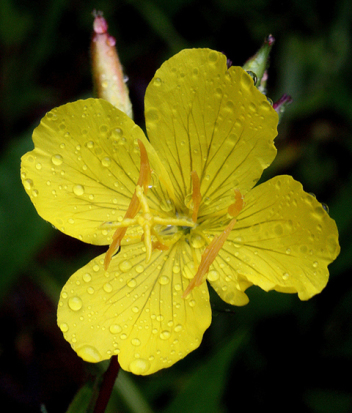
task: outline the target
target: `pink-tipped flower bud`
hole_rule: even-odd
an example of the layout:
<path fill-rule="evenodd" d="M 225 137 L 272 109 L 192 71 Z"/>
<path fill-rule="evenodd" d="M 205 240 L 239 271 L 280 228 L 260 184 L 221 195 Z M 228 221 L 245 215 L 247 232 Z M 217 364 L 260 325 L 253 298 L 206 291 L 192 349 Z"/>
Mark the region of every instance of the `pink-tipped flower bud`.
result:
<path fill-rule="evenodd" d="M 252 57 L 244 64 L 243 69 L 247 71 L 253 78 L 255 85 L 265 93 L 265 85 L 267 78 L 267 71 L 269 60 L 269 55 L 272 47 L 275 41 L 274 36 L 270 35 L 265 39 L 263 44 L 256 54 Z"/>
<path fill-rule="evenodd" d="M 124 76 L 122 67 L 115 47 L 116 43 L 115 38 L 108 33 L 108 25 L 101 12 L 94 12 L 93 35 L 91 45 L 92 68 L 94 88 L 97 97 L 105 99 L 132 118 L 132 106 L 129 97 L 129 92 L 126 83 L 126 77 Z"/>

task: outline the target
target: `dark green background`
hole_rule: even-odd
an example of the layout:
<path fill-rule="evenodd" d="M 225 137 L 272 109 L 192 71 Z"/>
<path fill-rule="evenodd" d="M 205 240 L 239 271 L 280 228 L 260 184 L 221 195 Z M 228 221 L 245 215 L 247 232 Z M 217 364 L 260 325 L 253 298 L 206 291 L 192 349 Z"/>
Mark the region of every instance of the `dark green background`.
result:
<path fill-rule="evenodd" d="M 116 37 L 121 60 L 129 77 L 129 85 L 137 123 L 143 127 L 143 98 L 146 86 L 156 70 L 165 59 L 185 47 L 210 47 L 223 52 L 237 65 L 242 65 L 259 47 L 267 34 L 273 34 L 276 40 L 271 59 L 268 95 L 275 101 L 285 92 L 293 97 L 293 102 L 286 110 L 276 141 L 280 153 L 265 175 L 265 180 L 276 174 L 289 173 L 302 182 L 306 191 L 313 193 L 330 208 L 330 214 L 338 224 L 342 251 L 336 262 L 330 266 L 331 278 L 326 289 L 308 302 L 300 302 L 297 296 L 263 292 L 253 286 L 249 291 L 251 302 L 243 308 L 229 308 L 213 296 L 213 324 L 206 333 L 200 348 L 171 368 L 148 377 L 138 377 L 122 372 L 108 408 L 108 412 L 185 412 L 200 413 L 258 411 L 264 408 L 274 412 L 348 413 L 352 411 L 352 394 L 350 376 L 352 365 L 352 284 L 351 271 L 352 249 L 351 227 L 352 183 L 352 148 L 351 27 L 352 7 L 349 0 L 324 3 L 317 0 L 294 1 L 262 0 L 153 0 L 57 1 L 0 0 L 0 243 L 0 411 L 21 410 L 27 412 L 64 412 L 79 388 L 102 369 L 82 362 L 73 353 L 56 326 L 56 305 L 60 289 L 68 277 L 91 258 L 105 250 L 86 245 L 59 233 L 38 217 L 20 182 L 19 174 L 20 156 L 32 148 L 31 133 L 45 112 L 61 104 L 92 95 L 89 53 L 93 9 L 103 10 L 110 25 L 110 33 Z"/>

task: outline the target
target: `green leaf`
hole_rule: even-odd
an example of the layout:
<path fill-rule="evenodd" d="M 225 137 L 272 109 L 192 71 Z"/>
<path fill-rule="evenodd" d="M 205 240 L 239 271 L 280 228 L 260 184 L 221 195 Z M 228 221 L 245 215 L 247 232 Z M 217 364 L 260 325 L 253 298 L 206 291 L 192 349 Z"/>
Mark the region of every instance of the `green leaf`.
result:
<path fill-rule="evenodd" d="M 97 395 L 97 389 L 96 382 L 88 381 L 77 393 L 74 398 L 69 407 L 66 413 L 88 413 L 92 411 Z"/>
<path fill-rule="evenodd" d="M 201 365 L 192 375 L 183 389 L 173 400 L 169 406 L 164 411 L 164 413 L 178 413 L 184 411 L 192 411 L 192 413 L 212 413 L 220 411 L 220 400 L 225 389 L 230 365 L 235 356 L 239 354 L 241 345 L 244 343 L 246 335 L 243 333 L 237 334 L 230 340 L 204 364 Z"/>

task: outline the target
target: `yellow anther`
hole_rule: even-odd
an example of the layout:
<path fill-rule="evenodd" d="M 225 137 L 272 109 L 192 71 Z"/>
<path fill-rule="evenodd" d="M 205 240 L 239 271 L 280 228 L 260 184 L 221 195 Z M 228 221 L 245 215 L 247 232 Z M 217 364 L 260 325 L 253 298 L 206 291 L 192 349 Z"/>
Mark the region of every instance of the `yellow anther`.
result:
<path fill-rule="evenodd" d="M 145 193 L 147 192 L 151 176 L 151 170 L 150 166 L 147 152 L 145 147 L 143 143 L 138 139 L 138 143 L 140 151 L 140 169 L 139 178 L 137 183 L 137 187 L 143 186 Z M 113 241 L 110 246 L 105 256 L 104 262 L 104 266 L 105 270 L 107 270 L 113 255 L 119 248 L 122 240 L 126 233 L 128 225 L 125 227 L 118 227 L 113 236 Z M 140 207 L 140 203 L 135 191 L 132 197 L 131 201 L 127 210 L 124 217 L 124 220 L 135 217 L 138 212 Z"/>
<path fill-rule="evenodd" d="M 229 215 L 236 217 L 240 213 L 244 206 L 244 200 L 241 192 L 237 189 L 234 190 L 235 194 L 235 203 L 229 206 L 228 211 Z"/>

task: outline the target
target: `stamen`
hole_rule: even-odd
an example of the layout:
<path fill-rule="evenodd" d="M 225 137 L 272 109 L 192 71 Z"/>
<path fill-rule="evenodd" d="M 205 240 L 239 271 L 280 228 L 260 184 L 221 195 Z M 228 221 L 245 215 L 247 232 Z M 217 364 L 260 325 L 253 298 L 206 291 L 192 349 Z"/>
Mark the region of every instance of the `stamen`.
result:
<path fill-rule="evenodd" d="M 139 186 L 144 188 L 144 193 L 148 192 L 147 191 L 151 176 L 151 170 L 150 166 L 147 152 L 145 147 L 141 140 L 138 139 L 138 143 L 140 151 L 140 169 L 139 178 L 137 183 L 137 187 Z M 127 230 L 127 227 L 123 228 L 117 228 L 113 236 L 113 241 L 109 247 L 104 259 L 104 266 L 105 270 L 107 270 L 113 256 L 120 246 L 121 242 L 125 235 Z M 140 208 L 140 202 L 136 194 L 136 189 L 123 219 L 134 218 L 138 212 Z"/>
<path fill-rule="evenodd" d="M 193 209 L 192 218 L 193 222 L 196 222 L 197 220 L 198 213 L 202 198 L 200 190 L 200 181 L 198 175 L 196 171 L 192 171 L 191 174 L 193 189 L 192 195 L 193 205 Z"/>
<path fill-rule="evenodd" d="M 204 276 L 208 273 L 210 265 L 212 264 L 225 242 L 231 231 L 236 223 L 236 219 L 232 219 L 231 221 L 225 229 L 219 236 L 215 237 L 205 249 L 203 253 L 201 258 L 201 262 L 196 273 L 194 277 L 184 292 L 182 297 L 186 298 L 191 291 L 197 286 L 201 285 L 203 281 Z"/>
<path fill-rule="evenodd" d="M 235 203 L 233 204 L 228 207 L 228 211 L 229 215 L 234 216 L 232 217 L 237 217 L 239 213 L 240 213 L 244 206 L 244 200 L 241 192 L 237 189 L 234 190 L 235 194 Z"/>

